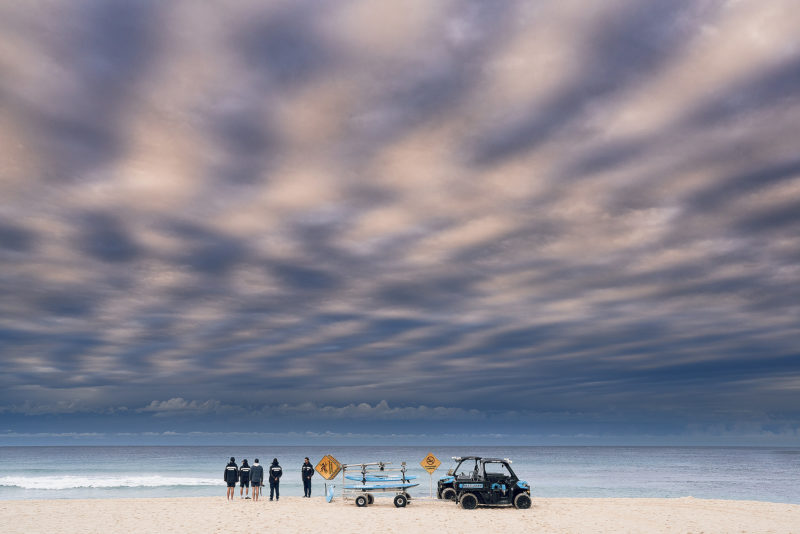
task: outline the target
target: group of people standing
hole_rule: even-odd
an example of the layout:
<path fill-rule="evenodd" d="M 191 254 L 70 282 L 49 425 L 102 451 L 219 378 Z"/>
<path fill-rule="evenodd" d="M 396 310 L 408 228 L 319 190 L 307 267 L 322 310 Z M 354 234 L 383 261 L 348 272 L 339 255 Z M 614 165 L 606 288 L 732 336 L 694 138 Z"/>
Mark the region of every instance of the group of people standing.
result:
<path fill-rule="evenodd" d="M 250 486 L 254 487 L 252 500 L 258 501 L 264 482 L 265 470 L 259 463 L 259 458 L 255 459 L 252 466 L 248 465 L 248 460 L 244 459 L 241 466 L 236 465 L 235 457 L 231 457 L 225 469 L 223 478 L 227 484 L 227 500 L 235 500 L 235 488 L 237 481 L 240 486 L 240 498 L 250 499 Z M 270 500 L 279 500 L 280 482 L 283 472 L 278 461 L 275 457 L 266 473 L 270 489 Z M 314 474 L 314 469 L 307 456 L 301 468 L 301 476 L 304 488 L 304 497 L 311 497 L 311 478 Z"/>

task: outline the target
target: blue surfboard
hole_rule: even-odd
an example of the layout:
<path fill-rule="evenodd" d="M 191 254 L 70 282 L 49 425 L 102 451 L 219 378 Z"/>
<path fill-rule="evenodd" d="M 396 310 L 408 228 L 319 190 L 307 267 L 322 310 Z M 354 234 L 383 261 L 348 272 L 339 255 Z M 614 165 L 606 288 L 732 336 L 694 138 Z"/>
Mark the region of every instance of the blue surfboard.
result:
<path fill-rule="evenodd" d="M 326 491 L 326 500 L 328 503 L 332 502 L 334 495 L 334 487 L 332 484 L 331 486 L 327 486 Z"/>
<path fill-rule="evenodd" d="M 385 482 L 387 483 L 369 484 L 362 484 L 344 485 L 345 489 L 367 491 L 377 489 L 406 489 L 420 485 L 417 483 L 401 483 Z"/>
<path fill-rule="evenodd" d="M 355 475 L 346 475 L 345 478 L 349 480 L 357 481 L 378 482 L 402 482 L 403 478 L 398 475 L 367 475 L 363 476 Z M 412 480 L 418 477 L 414 475 L 410 475 L 405 477 L 405 481 Z"/>

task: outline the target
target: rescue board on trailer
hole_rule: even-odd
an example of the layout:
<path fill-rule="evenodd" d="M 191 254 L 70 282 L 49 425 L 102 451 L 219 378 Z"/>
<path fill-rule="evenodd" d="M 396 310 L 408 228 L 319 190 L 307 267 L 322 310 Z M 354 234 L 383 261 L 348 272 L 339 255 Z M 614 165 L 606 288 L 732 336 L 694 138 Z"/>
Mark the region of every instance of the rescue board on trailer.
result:
<path fill-rule="evenodd" d="M 387 483 L 367 484 L 359 484 L 345 485 L 344 488 L 350 490 L 360 490 L 364 491 L 375 490 L 402 490 L 420 485 L 417 483 L 397 483 L 385 482 Z"/>
<path fill-rule="evenodd" d="M 345 478 L 349 480 L 357 481 L 376 482 L 403 482 L 403 478 L 398 475 L 366 475 L 362 476 L 356 475 L 346 475 Z M 405 477 L 405 481 L 413 480 L 417 478 L 415 475 L 410 475 Z"/>

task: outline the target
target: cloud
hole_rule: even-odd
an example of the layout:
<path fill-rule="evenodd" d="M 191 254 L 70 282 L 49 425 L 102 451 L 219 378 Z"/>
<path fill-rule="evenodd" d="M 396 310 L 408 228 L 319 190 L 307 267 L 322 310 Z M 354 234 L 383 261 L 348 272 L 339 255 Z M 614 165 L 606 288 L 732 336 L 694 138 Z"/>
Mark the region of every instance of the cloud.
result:
<path fill-rule="evenodd" d="M 5 406 L 0 406 L 0 413 L 15 414 L 20 414 L 28 416 L 56 415 L 86 413 L 93 414 L 123 414 L 129 410 L 123 406 L 99 408 L 90 404 L 85 401 L 65 401 L 61 400 L 51 404 L 42 404 L 26 401 L 22 403 Z"/>
<path fill-rule="evenodd" d="M 274 408 L 265 408 L 266 413 L 274 413 L 284 416 L 310 417 L 327 420 L 332 419 L 400 420 L 424 420 L 453 419 L 464 420 L 485 419 L 487 415 L 477 410 L 466 410 L 457 408 L 435 407 L 429 407 L 424 405 L 401 407 L 390 407 L 387 401 L 383 400 L 372 406 L 368 403 L 350 404 L 343 406 L 318 405 L 309 402 L 297 405 L 290 405 L 284 404 Z"/>
<path fill-rule="evenodd" d="M 22 252 L 28 252 L 34 247 L 36 240 L 34 233 L 22 227 L 10 222 L 0 221 L 0 247 L 13 251 Z"/>
<path fill-rule="evenodd" d="M 726 418 L 726 409 L 794 416 L 797 376 L 799 258 L 796 244 L 799 198 L 796 10 L 791 2 L 685 2 L 622 0 L 590 6 L 580 2 L 421 2 L 397 12 L 365 2 L 274 4 L 235 0 L 226 9 L 175 3 L 82 0 L 34 9 L 21 2 L 1 9 L 0 30 L 10 45 L 0 51 L 5 76 L 0 83 L 0 335 L 0 401 L 4 414 L 99 413 L 119 405 L 135 407 L 125 417 L 207 417 L 261 412 L 278 416 L 392 421 L 503 420 L 502 414 L 592 413 L 599 420 L 613 414 L 644 422 L 653 412 Z M 187 20 L 186 30 L 166 31 L 168 20 Z"/>
<path fill-rule="evenodd" d="M 196 416 L 212 414 L 233 413 L 242 411 L 241 408 L 224 404 L 217 400 L 197 401 L 187 401 L 180 397 L 176 397 L 165 401 L 153 401 L 146 406 L 137 410 L 137 412 L 148 413 L 152 413 L 157 416 L 196 415 Z"/>

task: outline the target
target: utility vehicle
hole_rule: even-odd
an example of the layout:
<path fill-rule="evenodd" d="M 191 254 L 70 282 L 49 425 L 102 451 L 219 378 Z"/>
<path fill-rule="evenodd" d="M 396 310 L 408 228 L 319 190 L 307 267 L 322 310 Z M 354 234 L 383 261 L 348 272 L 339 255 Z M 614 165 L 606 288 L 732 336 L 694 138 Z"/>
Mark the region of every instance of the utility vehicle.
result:
<path fill-rule="evenodd" d="M 454 457 L 455 466 L 447 472 L 447 476 L 441 478 L 437 484 L 437 496 L 441 499 L 452 500 L 459 504 L 465 509 L 473 509 L 480 505 L 511 505 L 519 509 L 526 509 L 531 507 L 530 487 L 527 482 L 519 480 L 511 467 L 511 459 L 485 458 L 474 456 Z"/>

